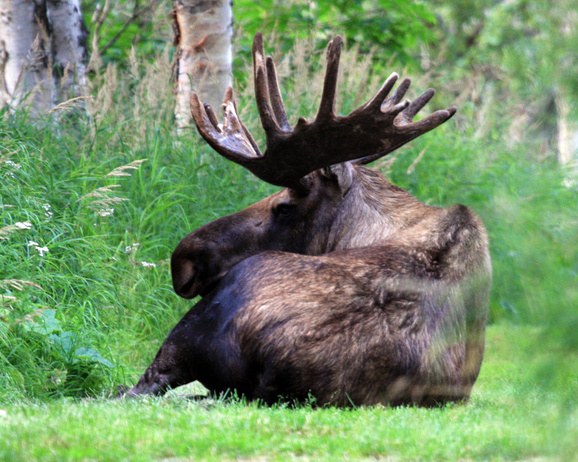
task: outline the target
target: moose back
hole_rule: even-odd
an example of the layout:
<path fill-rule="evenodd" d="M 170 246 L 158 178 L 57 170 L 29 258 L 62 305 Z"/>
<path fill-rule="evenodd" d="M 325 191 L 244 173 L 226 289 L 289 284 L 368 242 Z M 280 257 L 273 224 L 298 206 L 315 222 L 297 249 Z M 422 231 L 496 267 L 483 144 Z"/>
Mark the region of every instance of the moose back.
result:
<path fill-rule="evenodd" d="M 187 235 L 172 254 L 171 267 L 175 292 L 184 298 L 202 297 L 168 335 L 151 365 L 127 395 L 158 394 L 198 379 L 213 394 L 233 391 L 249 399 L 271 404 L 281 400 L 311 400 L 320 405 L 418 404 L 431 405 L 468 399 L 482 363 L 491 273 L 487 234 L 480 220 L 471 210 L 459 204 L 445 209 L 425 205 L 375 171 L 363 166 L 447 121 L 455 112 L 455 108 L 438 111 L 418 121 L 412 120 L 435 93 L 431 89 L 412 101 L 402 101 L 410 82 L 407 78 L 390 94 L 399 76 L 392 74 L 369 102 L 342 118 L 334 112 L 341 39 L 337 37 L 328 45 L 326 74 L 320 108 L 311 123 L 302 118 L 293 129 L 289 125 L 279 89 L 273 59 L 264 57 L 262 35 L 256 34 L 253 49 L 255 88 L 258 109 L 267 139 L 267 148 L 264 154 L 239 118 L 230 87 L 223 103 L 224 124 L 220 124 L 214 112 L 193 94 L 191 108 L 199 133 L 219 154 L 245 167 L 262 180 L 285 188 L 237 213 L 216 220 Z"/>

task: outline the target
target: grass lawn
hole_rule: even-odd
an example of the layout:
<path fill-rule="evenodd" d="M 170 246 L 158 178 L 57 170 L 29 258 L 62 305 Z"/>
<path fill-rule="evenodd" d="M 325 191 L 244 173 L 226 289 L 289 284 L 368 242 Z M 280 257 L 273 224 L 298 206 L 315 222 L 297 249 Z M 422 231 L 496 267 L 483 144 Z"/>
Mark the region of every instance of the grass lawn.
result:
<path fill-rule="evenodd" d="M 574 401 L 564 394 L 564 380 L 577 381 L 576 357 L 557 363 L 557 368 L 567 368 L 568 372 L 560 383 L 545 382 L 540 374 L 548 365 L 547 355 L 530 355 L 528 348 L 539 339 L 535 330 L 504 323 L 489 327 L 486 359 L 471 400 L 467 405 L 453 405 L 438 409 L 369 407 L 347 410 L 333 408 L 315 409 L 306 406 L 293 409 L 282 407 L 268 408 L 236 401 L 191 401 L 181 398 L 175 389 L 168 397 L 118 401 L 103 399 L 74 400 L 62 399 L 42 403 L 20 402 L 2 406 L 0 413 L 0 460 L 199 460 L 239 459 L 244 460 L 284 460 L 292 458 L 310 460 L 361 459 L 412 460 L 578 460 L 578 413 Z"/>

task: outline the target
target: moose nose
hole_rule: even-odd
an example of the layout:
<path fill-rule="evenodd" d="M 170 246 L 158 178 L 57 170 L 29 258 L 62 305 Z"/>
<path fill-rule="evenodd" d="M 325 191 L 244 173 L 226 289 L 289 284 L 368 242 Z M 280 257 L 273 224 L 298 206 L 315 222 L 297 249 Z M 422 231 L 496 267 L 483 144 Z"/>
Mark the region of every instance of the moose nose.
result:
<path fill-rule="evenodd" d="M 180 296 L 186 299 L 193 299 L 199 292 L 199 280 L 197 272 L 196 272 L 192 261 L 178 259 L 171 261 L 171 268 L 173 287 L 175 292 Z"/>

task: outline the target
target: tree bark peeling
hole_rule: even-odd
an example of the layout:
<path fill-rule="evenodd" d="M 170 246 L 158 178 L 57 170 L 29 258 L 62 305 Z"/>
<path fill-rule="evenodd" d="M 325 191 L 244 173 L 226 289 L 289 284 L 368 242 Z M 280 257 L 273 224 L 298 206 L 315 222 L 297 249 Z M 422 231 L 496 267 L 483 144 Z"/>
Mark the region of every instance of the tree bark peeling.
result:
<path fill-rule="evenodd" d="M 59 101 L 64 101 L 73 97 L 84 96 L 86 85 L 86 68 L 88 60 L 87 45 L 88 31 L 81 13 L 80 0 L 48 0 L 47 3 L 53 32 L 52 40 L 54 63 L 54 75 Z"/>
<path fill-rule="evenodd" d="M 232 60 L 232 2 L 228 0 L 175 0 L 173 16 L 175 31 L 175 43 L 177 47 L 176 62 L 176 99 L 175 116 L 177 129 L 184 130 L 191 127 L 190 96 L 192 91 L 197 92 L 202 100 L 214 107 L 220 107 L 227 86 L 231 84 Z"/>
<path fill-rule="evenodd" d="M 48 52 L 50 51 L 49 34 L 50 34 L 45 2 L 38 0 L 1 0 L 0 5 L 0 47 L 1 51 L 0 68 L 0 107 L 8 106 L 11 110 L 22 104 L 30 104 L 31 115 L 33 116 L 52 107 L 54 100 L 54 88 L 50 73 Z"/>
<path fill-rule="evenodd" d="M 0 108 L 7 106 L 11 111 L 21 106 L 29 108 L 29 116 L 34 118 L 52 109 L 56 104 L 71 97 L 84 95 L 86 84 L 86 69 L 87 55 L 86 42 L 88 32 L 81 14 L 79 0 L 0 0 Z"/>

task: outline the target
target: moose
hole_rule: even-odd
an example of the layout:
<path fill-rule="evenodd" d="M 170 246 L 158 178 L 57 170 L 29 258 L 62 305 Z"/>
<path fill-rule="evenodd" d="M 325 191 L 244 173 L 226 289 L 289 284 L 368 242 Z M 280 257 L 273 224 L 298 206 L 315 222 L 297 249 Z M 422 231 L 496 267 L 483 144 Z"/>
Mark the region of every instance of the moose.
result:
<path fill-rule="evenodd" d="M 457 111 L 453 107 L 414 121 L 416 115 L 435 94 L 431 88 L 413 101 L 402 101 L 411 83 L 406 78 L 390 96 L 399 76 L 393 72 L 371 100 L 346 116 L 337 116 L 334 107 L 342 39 L 338 36 L 327 46 L 327 65 L 320 106 L 313 122 L 300 118 L 293 130 L 288 122 L 272 57 L 265 58 L 262 34 L 256 34 L 253 46 L 253 67 L 257 107 L 267 139 L 264 155 L 239 117 L 231 87 L 225 91 L 222 125 L 209 105 L 203 105 L 195 93 L 191 98 L 191 110 L 199 133 L 217 153 L 244 167 L 263 181 L 285 188 L 237 213 L 216 220 L 187 235 L 172 253 L 171 266 L 174 291 L 186 299 L 202 296 L 166 338 L 154 360 L 134 387 L 125 389 L 124 395 L 163 394 L 169 389 L 198 380 L 214 395 L 231 392 L 266 404 L 311 401 L 318 405 L 352 406 L 381 404 L 431 406 L 468 399 L 479 373 L 483 356 L 491 272 L 487 234 L 480 219 L 462 204 L 444 208 L 426 205 L 376 172 L 364 166 L 447 121 Z"/>

